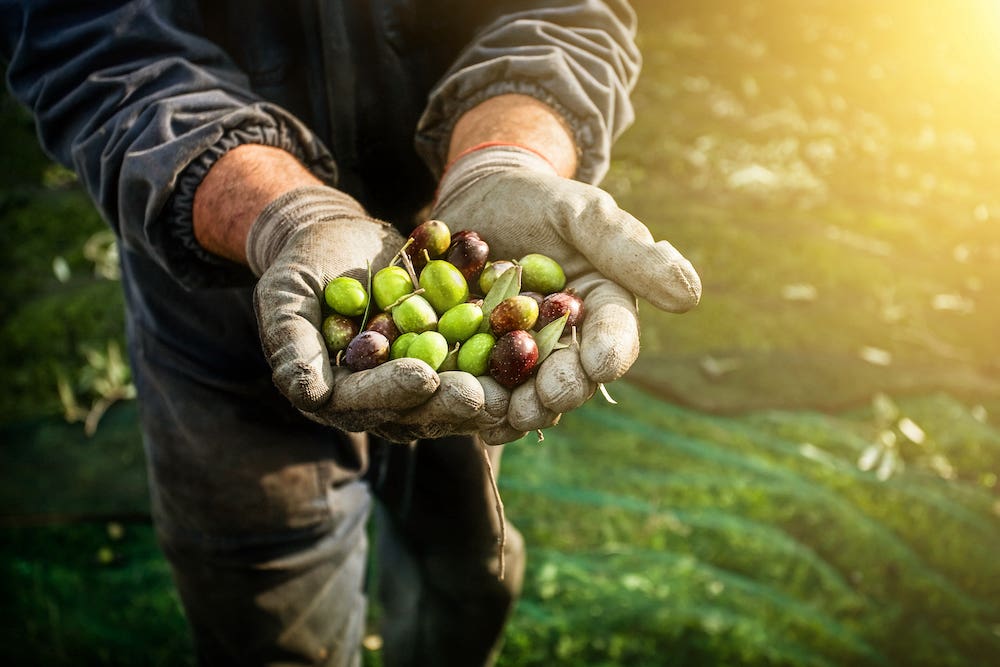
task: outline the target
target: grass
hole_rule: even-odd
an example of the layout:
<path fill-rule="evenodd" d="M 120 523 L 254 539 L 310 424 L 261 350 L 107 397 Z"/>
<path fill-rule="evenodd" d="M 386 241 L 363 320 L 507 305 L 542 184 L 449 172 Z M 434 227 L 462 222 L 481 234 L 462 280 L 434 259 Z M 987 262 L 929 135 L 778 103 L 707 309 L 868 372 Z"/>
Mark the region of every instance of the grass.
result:
<path fill-rule="evenodd" d="M 705 282 L 700 308 L 679 318 L 643 306 L 643 356 L 626 381 L 611 387 L 618 406 L 595 399 L 550 430 L 542 444 L 528 438 L 508 448 L 500 483 L 508 513 L 526 536 L 530 557 L 524 596 L 508 630 L 500 665 L 986 665 L 1000 650 L 1000 505 L 998 501 L 1000 385 L 995 347 L 1000 311 L 989 290 L 1000 278 L 1000 201 L 996 192 L 1000 145 L 993 128 L 1000 92 L 992 81 L 1000 63 L 985 3 L 882 3 L 876 11 L 861 2 L 709 2 L 698 4 L 639 2 L 645 69 L 635 95 L 637 122 L 620 140 L 606 186 L 621 204 L 692 258 Z M 62 372 L 86 404 L 86 351 L 122 341 L 119 285 L 98 275 L 82 248 L 104 226 L 72 179 L 37 150 L 29 120 L 5 97 L 0 104 L 0 219 L 8 233 L 0 252 L 6 271 L 0 285 L 0 358 L 8 389 L 0 398 L 0 586 L 0 641 L 11 664 L 192 665 L 191 651 L 177 597 L 146 516 L 145 478 L 134 402 L 112 407 L 92 439 L 64 421 L 55 382 Z M 380 664 L 378 653 L 365 652 L 366 665 Z"/>

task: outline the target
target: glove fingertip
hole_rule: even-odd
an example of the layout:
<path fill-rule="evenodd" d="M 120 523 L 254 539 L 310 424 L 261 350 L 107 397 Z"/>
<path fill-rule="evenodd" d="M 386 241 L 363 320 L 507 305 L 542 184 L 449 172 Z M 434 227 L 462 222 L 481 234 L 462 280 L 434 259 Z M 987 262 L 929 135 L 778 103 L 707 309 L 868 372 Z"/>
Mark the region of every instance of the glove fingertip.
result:
<path fill-rule="evenodd" d="M 657 281 L 647 281 L 644 287 L 635 292 L 659 309 L 673 313 L 682 313 L 692 309 L 701 301 L 702 285 L 700 277 L 689 260 L 684 257 L 667 241 L 659 241 L 650 248 L 650 258 L 641 264 L 647 269 L 647 275 L 658 275 Z"/>
<path fill-rule="evenodd" d="M 500 425 L 480 432 L 479 437 L 485 444 L 493 446 L 506 444 L 520 439 L 527 435 L 527 431 L 517 429 L 512 427 L 506 423 Z"/>
<path fill-rule="evenodd" d="M 515 389 L 511 395 L 508 417 L 508 423 L 514 428 L 527 431 L 545 428 L 553 425 L 558 422 L 560 414 L 547 408 L 541 401 L 535 388 L 535 380 L 530 380 Z"/>
<path fill-rule="evenodd" d="M 440 387 L 440 376 L 427 364 L 419 359 L 407 358 L 402 358 L 388 363 L 395 365 L 391 376 L 398 388 L 408 394 L 430 396 Z"/>
<path fill-rule="evenodd" d="M 484 395 L 484 411 L 494 417 L 505 417 L 509 409 L 510 391 L 501 385 L 490 376 L 481 376 L 476 378 L 482 387 Z"/>
<path fill-rule="evenodd" d="M 419 360 L 406 358 L 387 362 L 368 370 L 348 374 L 340 379 L 335 387 L 332 399 L 337 410 L 372 410 L 385 409 L 404 410 L 421 404 L 434 394 L 440 383 L 438 375 L 425 363 Z"/>
<path fill-rule="evenodd" d="M 555 352 L 541 365 L 536 377 L 535 386 L 540 400 L 548 409 L 558 413 L 569 412 L 586 402 L 596 391 L 597 383 L 590 378 L 583 366 L 577 348 L 566 348 Z"/>

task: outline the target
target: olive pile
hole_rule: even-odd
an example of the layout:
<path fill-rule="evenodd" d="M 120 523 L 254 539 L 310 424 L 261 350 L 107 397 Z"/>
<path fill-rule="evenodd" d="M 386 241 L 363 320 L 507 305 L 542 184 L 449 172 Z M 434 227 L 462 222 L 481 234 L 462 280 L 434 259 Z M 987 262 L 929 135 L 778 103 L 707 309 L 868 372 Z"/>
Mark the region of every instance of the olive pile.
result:
<path fill-rule="evenodd" d="M 331 313 L 323 320 L 322 333 L 334 362 L 355 371 L 370 369 L 388 360 L 404 357 L 420 358 L 436 371 L 461 370 L 477 376 L 489 375 L 506 388 L 514 388 L 530 378 L 539 364 L 558 346 L 563 331 L 579 325 L 583 317 L 583 300 L 565 288 L 566 278 L 559 264 L 543 254 L 529 254 L 517 260 L 489 260 L 489 246 L 476 232 L 465 230 L 452 234 L 444 222 L 430 219 L 416 228 L 391 264 L 370 276 L 369 289 L 355 278 L 337 277 L 325 286 L 324 296 Z"/>

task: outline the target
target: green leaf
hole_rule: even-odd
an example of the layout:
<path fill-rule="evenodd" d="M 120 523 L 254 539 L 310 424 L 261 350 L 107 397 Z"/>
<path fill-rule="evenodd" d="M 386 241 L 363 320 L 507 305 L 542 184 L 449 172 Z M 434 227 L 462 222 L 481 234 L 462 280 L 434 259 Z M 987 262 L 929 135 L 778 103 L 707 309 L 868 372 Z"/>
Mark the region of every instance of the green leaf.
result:
<path fill-rule="evenodd" d="M 547 325 L 534 335 L 534 338 L 538 348 L 538 364 L 542 363 L 554 350 L 562 335 L 569 316 L 568 313 Z"/>

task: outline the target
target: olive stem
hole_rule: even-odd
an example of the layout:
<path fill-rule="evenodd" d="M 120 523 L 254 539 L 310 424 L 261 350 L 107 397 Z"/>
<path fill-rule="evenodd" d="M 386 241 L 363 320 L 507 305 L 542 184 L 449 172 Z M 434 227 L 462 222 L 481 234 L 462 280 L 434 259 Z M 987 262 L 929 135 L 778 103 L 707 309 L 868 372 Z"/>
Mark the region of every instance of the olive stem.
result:
<path fill-rule="evenodd" d="M 419 281 L 412 263 L 409 257 L 405 251 L 405 249 L 412 241 L 411 237 L 399 252 L 398 256 L 403 264 L 405 269 L 409 275 L 414 288 L 420 288 Z"/>
<path fill-rule="evenodd" d="M 505 576 L 505 558 L 506 532 L 504 507 L 497 484 L 495 472 L 485 443 L 481 443 L 483 457 L 491 486 L 500 527 L 500 536 L 498 542 L 498 580 L 503 580 Z"/>
<path fill-rule="evenodd" d="M 385 312 L 390 312 L 396 307 L 401 304 L 408 299 L 414 296 L 422 294 L 426 291 L 422 288 L 418 288 L 412 292 L 406 294 L 402 296 L 390 304 L 385 308 Z"/>
<path fill-rule="evenodd" d="M 366 260 L 367 276 L 366 294 L 368 296 L 360 327 L 360 330 L 364 330 L 365 326 L 367 325 L 373 299 L 371 298 L 372 290 L 372 281 L 373 277 L 370 260 Z"/>
<path fill-rule="evenodd" d="M 401 248 L 397 252 L 392 259 L 389 264 L 390 266 L 395 265 L 401 260 L 401 256 L 405 253 L 406 248 L 410 246 L 414 241 L 412 237 L 409 237 Z"/>

